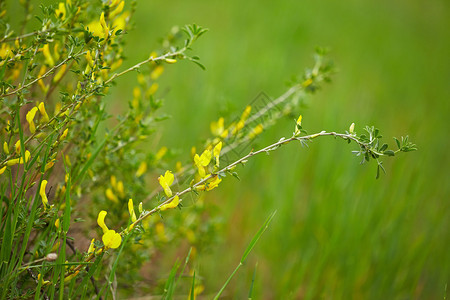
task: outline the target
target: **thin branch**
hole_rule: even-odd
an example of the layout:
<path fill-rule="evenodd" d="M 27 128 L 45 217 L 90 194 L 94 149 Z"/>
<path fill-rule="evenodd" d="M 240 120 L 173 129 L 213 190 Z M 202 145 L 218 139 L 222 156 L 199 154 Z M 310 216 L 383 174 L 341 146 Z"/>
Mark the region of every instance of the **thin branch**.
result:
<path fill-rule="evenodd" d="M 80 52 L 79 54 L 73 55 L 69 54 L 67 58 L 62 61 L 58 64 L 54 66 L 41 76 L 22 86 L 8 93 L 7 93 L 0 95 L 0 97 L 5 97 L 13 95 L 30 86 L 34 84 L 40 80 L 45 78 L 51 74 L 57 69 L 68 62 L 70 60 L 78 57 L 79 56 L 83 55 L 87 52 Z"/>
<path fill-rule="evenodd" d="M 281 146 L 296 140 L 297 141 L 309 141 L 318 137 L 325 136 L 332 136 L 339 137 L 346 140 L 350 139 L 355 142 L 361 147 L 368 149 L 370 148 L 369 145 L 362 142 L 353 135 L 351 134 L 346 134 L 331 132 L 322 131 L 322 132 L 310 135 L 303 136 L 299 137 L 298 136 L 294 136 L 288 139 L 282 139 L 277 142 L 263 148 L 257 151 L 252 151 L 248 154 L 225 167 L 215 173 L 212 173 L 198 182 L 182 191 L 177 193 L 160 204 L 151 210 L 142 215 L 134 222 L 129 226 L 132 228 L 137 224 L 146 218 L 159 211 L 162 206 L 171 202 L 177 196 L 181 196 L 189 192 L 193 191 L 196 187 L 205 183 L 209 180 L 221 173 L 229 171 L 234 167 L 241 163 L 246 163 L 244 162 L 253 156 L 262 153 L 267 153 L 276 149 Z M 371 149 L 372 152 L 380 156 L 384 156 L 384 154 L 375 152 Z M 127 233 L 127 228 L 120 233 L 122 234 Z"/>

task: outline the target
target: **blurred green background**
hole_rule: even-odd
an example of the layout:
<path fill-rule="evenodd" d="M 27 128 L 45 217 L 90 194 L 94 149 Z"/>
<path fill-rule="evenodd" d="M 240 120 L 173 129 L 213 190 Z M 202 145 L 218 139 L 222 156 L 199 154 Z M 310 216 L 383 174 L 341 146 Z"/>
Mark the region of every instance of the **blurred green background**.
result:
<path fill-rule="evenodd" d="M 313 64 L 312 55 L 316 46 L 329 47 L 338 72 L 331 83 L 309 99 L 309 107 L 297 110 L 303 117 L 303 125 L 311 134 L 322 130 L 343 132 L 355 121 L 357 133 L 366 125 L 374 125 L 380 129 L 388 143 L 394 147 L 392 136 L 408 135 L 420 150 L 383 161 L 388 174 L 376 180 L 376 164 L 359 165 L 360 160 L 350 153 L 356 147 L 339 140 L 323 138 L 314 141 L 309 148 L 302 148 L 297 144 L 288 145 L 266 156 L 256 156 L 238 170 L 241 181 L 226 177 L 219 188 L 205 195 L 205 202 L 216 205 L 214 215 L 222 218 L 221 238 L 218 243 L 199 253 L 196 262 L 197 273 L 203 280 L 207 297 L 218 290 L 235 267 L 248 243 L 270 213 L 277 209 L 276 216 L 245 264 L 227 288 L 225 298 L 242 299 L 247 298 L 256 264 L 254 299 L 450 299 L 450 194 L 448 140 L 450 105 L 450 5 L 448 0 L 418 1 L 267 1 L 173 1 L 138 1 L 134 30 L 128 33 L 125 51 L 129 59 L 123 64 L 128 66 L 147 58 L 151 51 L 160 48 L 158 42 L 174 25 L 197 24 L 210 29 L 194 46 L 193 54 L 200 56 L 206 72 L 186 61 L 166 68 L 160 80 L 160 92 L 165 98 L 164 112 L 173 117 L 161 123 L 153 148 L 164 146 L 177 150 L 182 161 L 188 159 L 191 146 L 197 145 L 210 136 L 209 123 L 219 118 L 224 110 L 229 109 L 237 116 L 261 91 L 274 98 L 288 89 L 285 82 Z M 293 119 L 284 119 L 261 135 L 254 147 L 264 146 L 292 133 Z M 119 101 L 129 100 L 136 75 L 126 75 L 111 95 Z M 176 259 L 174 255 L 167 258 L 167 273 Z M 189 213 L 188 207 L 181 212 Z"/>
<path fill-rule="evenodd" d="M 450 6 L 448 1 L 299 1 L 140 1 L 134 21 L 137 27 L 128 35 L 128 65 L 146 58 L 151 51 L 159 47 L 157 41 L 174 26 L 195 23 L 210 29 L 194 46 L 194 50 L 206 67 L 206 72 L 186 61 L 167 68 L 162 78 L 160 91 L 166 93 L 164 111 L 171 115 L 171 119 L 164 122 L 158 147 L 163 145 L 179 150 L 185 160 L 192 145 L 200 145 L 201 140 L 210 136 L 209 125 L 228 106 L 237 114 L 262 91 L 275 98 L 286 90 L 285 82 L 313 64 L 312 54 L 316 45 L 329 47 L 338 72 L 332 82 L 311 98 L 309 108 L 302 110 L 304 127 L 311 133 L 326 130 L 345 131 L 353 121 L 359 133 L 365 125 L 374 125 L 380 129 L 388 143 L 393 146 L 392 136 L 408 135 L 420 150 L 385 161 L 387 175 L 375 180 L 376 164 L 360 165 L 350 152 L 354 147 L 328 137 L 317 140 L 307 149 L 293 143 L 267 156 L 256 157 L 239 170 L 241 182 L 228 177 L 218 189 L 206 195 L 206 200 L 217 205 L 224 220 L 223 237 L 219 244 L 198 255 L 197 271 L 204 279 L 206 295 L 217 291 L 237 264 L 248 242 L 271 212 L 277 210 L 277 215 L 245 265 L 232 281 L 227 293 L 229 298 L 242 299 L 247 297 L 256 263 L 255 299 L 444 299 L 449 297 L 450 263 L 450 195 L 448 141 L 447 137 L 450 94 Z M 263 133 L 256 145 L 264 146 L 292 133 L 293 120 L 286 119 Z M 123 97 L 129 98 L 131 89 L 125 84 L 119 85 Z M 127 75 L 131 85 L 136 76 Z"/>

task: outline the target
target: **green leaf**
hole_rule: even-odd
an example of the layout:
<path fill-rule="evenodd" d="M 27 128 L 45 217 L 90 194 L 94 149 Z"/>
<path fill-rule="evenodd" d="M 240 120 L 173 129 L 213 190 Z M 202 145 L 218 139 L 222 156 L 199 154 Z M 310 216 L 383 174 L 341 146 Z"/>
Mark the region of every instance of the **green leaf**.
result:
<path fill-rule="evenodd" d="M 395 137 L 394 138 L 394 139 L 397 145 L 398 149 L 402 148 L 401 147 L 400 141 Z"/>
<path fill-rule="evenodd" d="M 385 155 L 390 156 L 394 156 L 395 154 L 396 153 L 392 150 L 387 150 L 382 153 Z"/>

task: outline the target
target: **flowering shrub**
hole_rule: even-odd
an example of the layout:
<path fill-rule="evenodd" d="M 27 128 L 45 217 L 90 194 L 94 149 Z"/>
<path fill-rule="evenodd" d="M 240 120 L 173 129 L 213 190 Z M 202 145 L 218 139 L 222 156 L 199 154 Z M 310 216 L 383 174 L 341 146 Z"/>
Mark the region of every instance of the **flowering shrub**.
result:
<path fill-rule="evenodd" d="M 131 29 L 131 20 L 136 4 L 118 0 L 105 0 L 100 3 L 83 0 L 69 0 L 48 6 L 40 5 L 41 12 L 33 11 L 30 1 L 21 1 L 27 13 L 21 29 L 12 28 L 8 23 L 7 3 L 1 2 L 1 19 L 0 77 L 0 138 L 3 148 L 0 158 L 0 189 L 2 199 L 0 237 L 1 298 L 69 298 L 114 295 L 139 277 L 139 270 L 163 245 L 185 237 L 191 249 L 180 274 L 188 273 L 192 277 L 191 298 L 201 292 L 201 284 L 187 265 L 194 260 L 197 249 L 212 242 L 216 219 L 206 217 L 201 193 L 213 190 L 229 175 L 239 178 L 235 168 L 257 154 L 271 152 L 288 143 L 298 141 L 303 147 L 318 137 L 333 136 L 357 145 L 356 155 L 361 156 L 363 162 L 373 160 L 378 164 L 378 175 L 383 168 L 381 158 L 416 149 L 406 138 L 396 139 L 397 150 L 390 150 L 375 127 L 366 127 L 364 134 L 357 135 L 354 123 L 346 133 L 326 132 L 307 134 L 303 127 L 301 115 L 294 120 L 292 135 L 259 150 L 253 150 L 231 161 L 228 155 L 239 146 L 250 142 L 282 117 L 295 115 L 300 100 L 304 94 L 315 92 L 323 82 L 329 81 L 332 70 L 323 50 L 317 50 L 315 64 L 282 95 L 262 107 L 247 106 L 240 117 L 231 123 L 221 118 L 211 124 L 211 138 L 198 150 L 193 146 L 190 160 L 170 167 L 165 159 L 170 150 L 164 147 L 153 153 L 137 146 L 151 139 L 156 124 L 166 118 L 158 112 L 163 103 L 158 94 L 158 80 L 166 68 L 182 60 L 188 60 L 203 68 L 197 56 L 191 56 L 191 47 L 207 30 L 195 24 L 172 30 L 159 49 L 149 52 L 148 58 L 129 67 L 121 67 L 126 56 L 123 52 L 125 33 Z M 128 107 L 122 115 L 111 116 L 104 96 L 114 92 L 114 85 L 123 75 L 137 70 L 137 84 L 130 92 Z M 178 282 L 176 265 L 164 286 L 157 283 L 149 288 L 150 292 L 171 298 Z M 194 206 L 176 215 L 165 212 L 182 207 L 188 192 L 200 197 Z M 37 12 L 40 26 L 37 30 L 25 33 L 28 17 Z M 272 215 L 255 237 L 243 255 L 240 266 L 271 220 Z M 273 112 L 274 105 L 283 108 Z M 200 219 L 209 226 L 200 226 Z M 223 291 L 231 276 L 218 295 Z"/>

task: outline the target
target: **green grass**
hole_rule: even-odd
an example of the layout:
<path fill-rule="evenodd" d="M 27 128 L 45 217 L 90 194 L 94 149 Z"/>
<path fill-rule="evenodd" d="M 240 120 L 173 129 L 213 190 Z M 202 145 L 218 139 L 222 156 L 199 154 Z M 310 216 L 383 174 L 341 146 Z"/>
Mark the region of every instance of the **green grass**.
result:
<path fill-rule="evenodd" d="M 248 240 L 270 212 L 277 208 L 278 214 L 245 265 L 231 282 L 225 293 L 240 298 L 248 296 L 256 260 L 258 265 L 253 291 L 254 298 L 413 299 L 444 299 L 450 274 L 450 204 L 449 165 L 447 129 L 450 97 L 449 78 L 450 18 L 448 2 L 444 1 L 424 3 L 381 1 L 369 3 L 358 1 L 339 2 L 331 1 L 310 2 L 172 1 L 169 7 L 165 2 L 139 2 L 135 21 L 137 29 L 130 33 L 127 49 L 130 63 L 146 58 L 150 51 L 157 48 L 155 41 L 175 24 L 182 25 L 194 22 L 211 30 L 195 45 L 194 51 L 207 68 L 206 72 L 187 62 L 166 70 L 160 91 L 167 92 L 164 110 L 173 117 L 164 123 L 165 128 L 159 143 L 179 150 L 187 160 L 190 147 L 209 135 L 209 123 L 219 117 L 225 108 L 230 107 L 238 114 L 261 90 L 275 98 L 285 90 L 284 82 L 313 63 L 311 55 L 316 45 L 331 47 L 331 55 L 339 71 L 332 82 L 311 99 L 309 108 L 300 110 L 304 117 L 303 125 L 310 132 L 325 130 L 344 131 L 354 121 L 358 132 L 366 125 L 375 125 L 384 133 L 386 141 L 393 144 L 391 137 L 409 134 L 420 150 L 391 160 L 385 159 L 387 175 L 375 181 L 375 164 L 359 166 L 359 161 L 349 153 L 354 148 L 341 141 L 326 138 L 315 141 L 308 150 L 292 144 L 266 157 L 256 157 L 240 172 L 241 182 L 228 178 L 217 191 L 206 195 L 206 200 L 217 204 L 224 219 L 222 243 L 205 253 L 198 253 L 199 275 L 206 279 L 206 294 L 216 292 L 233 268 Z M 256 144 L 262 146 L 290 134 L 293 120 L 284 120 L 263 134 Z M 119 85 L 123 97 L 129 97 L 133 78 Z"/>

